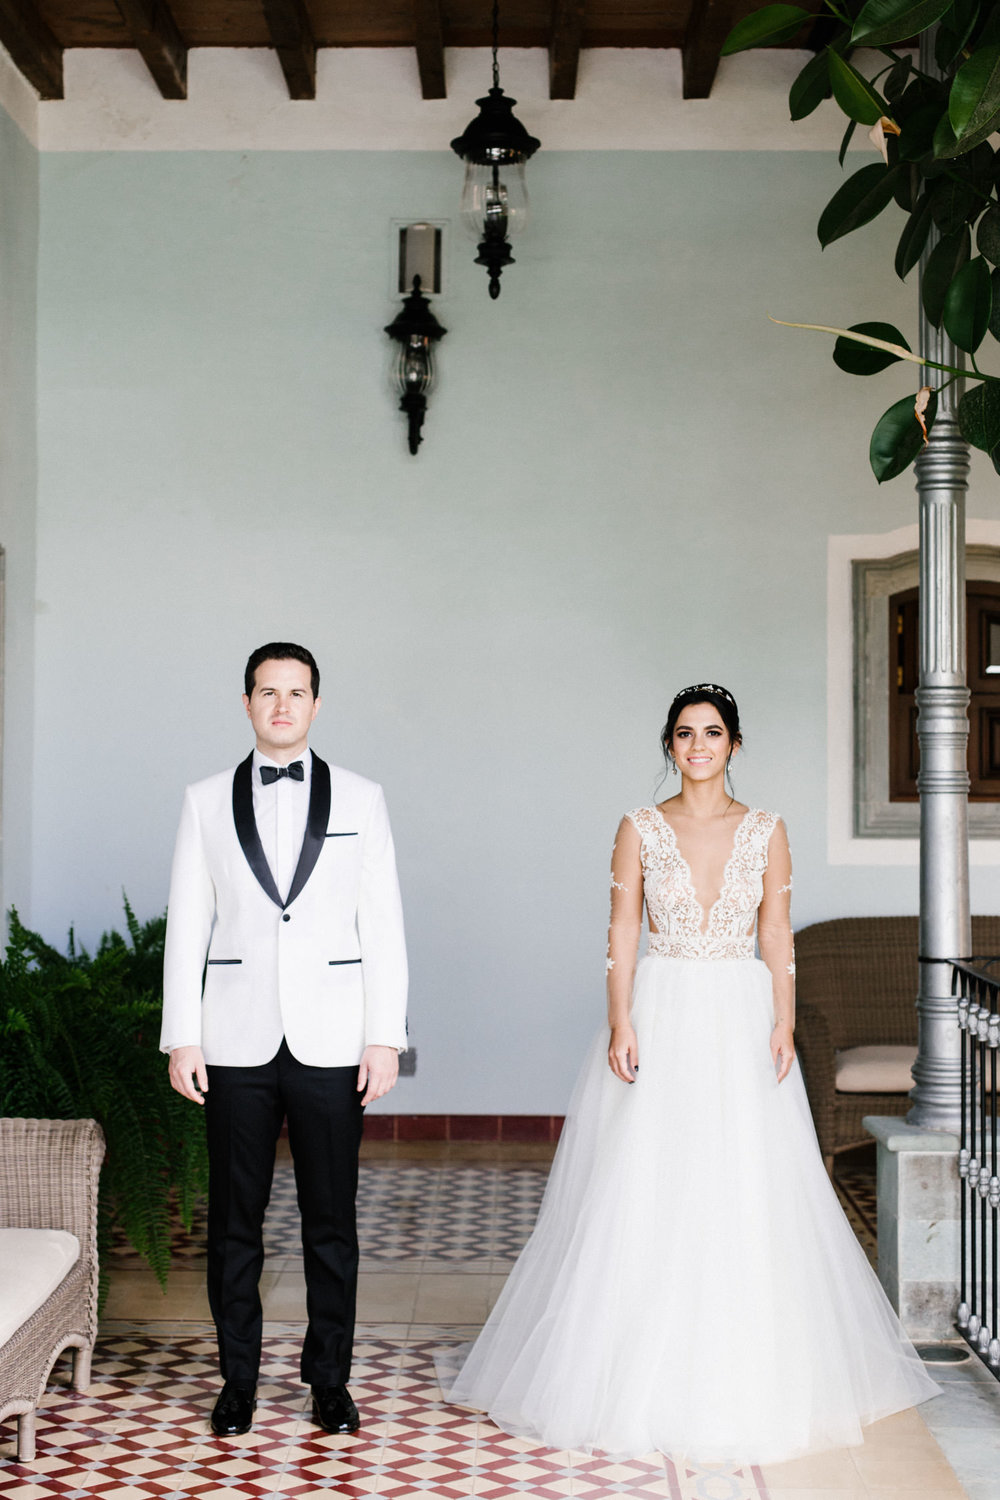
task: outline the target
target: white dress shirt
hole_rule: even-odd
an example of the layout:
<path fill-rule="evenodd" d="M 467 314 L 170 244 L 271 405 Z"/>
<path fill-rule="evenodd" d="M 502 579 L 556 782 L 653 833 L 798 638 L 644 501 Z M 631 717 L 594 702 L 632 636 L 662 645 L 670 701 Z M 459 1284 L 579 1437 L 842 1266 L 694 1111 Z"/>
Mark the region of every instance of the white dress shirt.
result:
<path fill-rule="evenodd" d="M 282 900 L 286 899 L 294 877 L 306 832 L 310 796 L 312 757 L 308 748 L 301 758 L 305 774 L 301 782 L 285 776 L 265 786 L 261 783 L 260 766 L 278 767 L 279 763 L 265 756 L 255 747 L 253 752 L 252 787 L 254 815 L 264 854 Z"/>

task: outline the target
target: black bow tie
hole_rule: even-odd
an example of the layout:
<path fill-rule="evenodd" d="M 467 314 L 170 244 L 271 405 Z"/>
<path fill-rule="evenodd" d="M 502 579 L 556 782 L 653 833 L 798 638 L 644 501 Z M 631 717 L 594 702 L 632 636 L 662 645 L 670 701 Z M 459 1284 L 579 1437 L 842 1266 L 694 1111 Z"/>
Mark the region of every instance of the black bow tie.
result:
<path fill-rule="evenodd" d="M 263 785 L 269 785 L 284 777 L 300 782 L 304 781 L 304 769 L 302 760 L 297 760 L 286 766 L 276 767 L 265 765 L 260 765 L 260 778 Z"/>

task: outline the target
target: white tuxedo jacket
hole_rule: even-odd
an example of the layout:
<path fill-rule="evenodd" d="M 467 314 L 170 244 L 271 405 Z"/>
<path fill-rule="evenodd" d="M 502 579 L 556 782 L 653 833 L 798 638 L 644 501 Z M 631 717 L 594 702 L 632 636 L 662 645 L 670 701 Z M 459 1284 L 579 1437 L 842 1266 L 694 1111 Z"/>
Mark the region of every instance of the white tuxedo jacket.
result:
<path fill-rule="evenodd" d="M 393 845 L 382 788 L 373 782 L 326 763 L 313 753 L 307 829 L 288 898 L 282 902 L 263 852 L 253 812 L 252 755 L 237 767 L 187 787 L 172 867 L 165 951 L 162 1050 L 200 1044 L 208 1064 L 252 1067 L 271 1060 L 284 1037 L 295 1058 L 311 1066 L 356 1066 L 366 1044 L 406 1048 L 407 961 Z"/>

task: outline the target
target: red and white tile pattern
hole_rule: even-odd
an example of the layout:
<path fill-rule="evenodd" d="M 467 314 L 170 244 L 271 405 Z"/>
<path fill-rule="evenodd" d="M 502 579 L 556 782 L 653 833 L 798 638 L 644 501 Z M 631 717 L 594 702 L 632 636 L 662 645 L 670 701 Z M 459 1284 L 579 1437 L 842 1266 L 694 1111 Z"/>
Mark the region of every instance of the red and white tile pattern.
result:
<path fill-rule="evenodd" d="M 212 1437 L 207 1420 L 218 1386 L 214 1340 L 204 1334 L 107 1336 L 98 1341 L 92 1389 L 82 1397 L 65 1388 L 66 1368 L 58 1367 L 38 1419 L 38 1461 L 23 1467 L 13 1459 L 13 1427 L 0 1447 L 0 1496 L 5 1500 L 205 1500 L 319 1500 L 325 1496 L 384 1496 L 396 1500 L 461 1500 L 470 1496 L 501 1500 L 524 1494 L 542 1500 L 620 1495 L 653 1500 L 768 1500 L 760 1470 L 677 1465 L 658 1455 L 623 1463 L 581 1453 L 553 1452 L 505 1435 L 473 1414 L 442 1403 L 433 1370 L 432 1349 L 441 1340 L 359 1339 L 351 1387 L 364 1421 L 358 1435 L 328 1436 L 310 1422 L 308 1393 L 298 1380 L 299 1333 L 267 1337 L 254 1429 L 244 1436 L 223 1440 Z"/>

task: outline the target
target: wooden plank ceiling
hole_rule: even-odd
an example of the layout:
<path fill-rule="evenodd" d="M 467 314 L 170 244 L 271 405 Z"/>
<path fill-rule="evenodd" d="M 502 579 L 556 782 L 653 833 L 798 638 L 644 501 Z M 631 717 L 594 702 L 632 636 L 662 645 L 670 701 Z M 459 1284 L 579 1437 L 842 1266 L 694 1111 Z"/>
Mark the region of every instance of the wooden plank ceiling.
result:
<path fill-rule="evenodd" d="M 492 0 L 0 0 L 0 39 L 23 74 L 46 100 L 63 97 L 62 54 L 65 48 L 114 47 L 138 49 L 164 98 L 185 99 L 187 51 L 196 47 L 269 47 L 275 50 L 293 100 L 314 99 L 318 47 L 413 47 L 424 99 L 446 98 L 445 48 L 490 46 Z M 546 47 L 549 54 L 551 99 L 573 99 L 581 49 L 600 47 L 676 48 L 682 51 L 684 97 L 705 99 L 711 91 L 723 39 L 734 21 L 758 6 L 758 0 L 540 0 L 500 0 L 500 47 Z"/>

